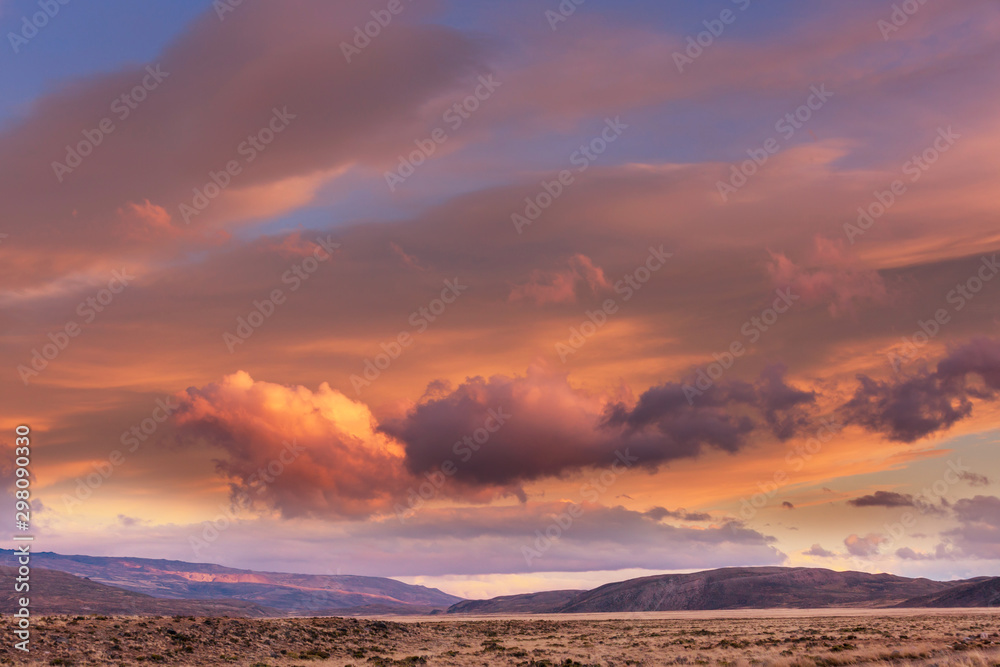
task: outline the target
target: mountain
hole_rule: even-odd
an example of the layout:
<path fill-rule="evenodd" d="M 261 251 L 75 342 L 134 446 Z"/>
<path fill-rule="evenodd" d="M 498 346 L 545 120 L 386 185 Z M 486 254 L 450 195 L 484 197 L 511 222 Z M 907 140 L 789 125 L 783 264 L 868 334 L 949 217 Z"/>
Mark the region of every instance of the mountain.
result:
<path fill-rule="evenodd" d="M 898 606 L 905 607 L 1000 607 L 1000 577 L 979 579 L 953 586 L 942 593 L 923 596 L 911 599 L 904 602 Z"/>
<path fill-rule="evenodd" d="M 588 591 L 578 590 L 557 590 L 536 593 L 498 597 L 487 600 L 465 600 L 449 607 L 446 613 L 453 614 L 538 613 L 557 609 L 564 606 L 580 595 Z"/>
<path fill-rule="evenodd" d="M 689 574 L 657 575 L 608 584 L 592 590 L 570 595 L 573 591 L 558 591 L 549 597 L 533 594 L 459 603 L 449 608 L 448 613 L 572 613 L 788 608 L 926 606 L 988 606 L 987 602 L 996 598 L 998 579 L 945 582 L 857 572 L 842 572 L 813 568 L 754 567 L 750 568 L 726 568 Z M 956 604 L 943 604 L 951 599 L 952 593 Z"/>
<path fill-rule="evenodd" d="M 120 557 L 67 556 L 48 552 L 32 553 L 31 567 L 62 571 L 110 586 L 163 599 L 188 600 L 221 600 L 242 601 L 276 610 L 279 615 L 339 615 L 387 613 L 428 613 L 445 608 L 463 599 L 432 588 L 410 585 L 387 578 L 344 575 L 308 575 L 240 570 L 212 564 L 197 564 L 178 561 Z M 0 550 L 0 565 L 14 565 L 16 561 L 11 550 Z"/>
<path fill-rule="evenodd" d="M 30 591 L 15 594 L 13 586 L 5 586 L 0 593 L 0 613 L 10 614 L 16 611 L 19 598 L 28 596 L 32 614 L 57 614 L 62 613 L 116 615 L 129 615 L 266 617 L 280 615 L 276 611 L 248 602 L 225 600 L 184 600 L 162 599 L 109 586 L 63 572 L 33 567 L 30 574 Z M 0 566 L 0 579 L 12 582 L 17 575 L 17 568 Z"/>

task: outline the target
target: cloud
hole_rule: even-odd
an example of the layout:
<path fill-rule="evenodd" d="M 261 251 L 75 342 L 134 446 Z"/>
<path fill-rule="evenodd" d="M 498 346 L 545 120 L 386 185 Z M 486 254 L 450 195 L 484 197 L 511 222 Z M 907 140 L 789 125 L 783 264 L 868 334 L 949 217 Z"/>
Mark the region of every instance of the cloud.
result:
<path fill-rule="evenodd" d="M 655 507 L 643 513 L 644 516 L 647 516 L 657 521 L 660 521 L 665 518 L 671 518 L 685 521 L 698 522 L 711 521 L 712 517 L 709 513 L 689 512 L 682 508 L 674 511 L 668 510 L 662 507 Z"/>
<path fill-rule="evenodd" d="M 378 38 L 379 46 L 348 64 L 338 44 L 371 17 L 361 7 L 317 0 L 291 0 L 280 6 L 263 3 L 246 5 L 222 22 L 210 8 L 152 60 L 162 79 L 138 110 L 123 119 L 111 104 L 149 75 L 141 65 L 77 80 L 38 99 L 24 119 L 0 131 L 0 197 L 8 203 L 4 231 L 18 238 L 21 252 L 47 253 L 48 263 L 0 268 L 5 283 L 24 288 L 120 254 L 165 260 L 199 243 L 195 234 L 179 235 L 176 230 L 187 227 L 178 208 L 235 159 L 242 169 L 190 224 L 200 230 L 236 224 L 300 207 L 325 183 L 353 166 L 386 164 L 423 132 L 433 116 L 427 105 L 449 91 L 462 90 L 488 69 L 483 45 L 453 29 L 418 23 L 427 10 L 411 8 Z M 106 117 L 116 128 L 71 172 L 58 181 L 51 163 L 66 160 L 67 144 L 76 145 Z M 238 148 L 270 122 L 276 108 L 295 117 L 275 140 L 251 159 Z"/>
<path fill-rule="evenodd" d="M 881 491 L 877 491 L 873 494 L 859 497 L 848 501 L 848 504 L 857 507 L 910 507 L 914 506 L 914 500 L 911 495 L 892 492 Z"/>
<path fill-rule="evenodd" d="M 948 538 L 958 551 L 966 557 L 988 559 L 1000 559 L 1000 498 L 993 496 L 984 496 L 978 495 L 972 498 L 964 498 L 954 502 L 953 511 L 959 523 L 957 527 L 943 532 L 942 536 Z"/>
<path fill-rule="evenodd" d="M 607 467 L 622 459 L 651 471 L 674 460 L 697 457 L 712 449 L 735 452 L 745 446 L 751 433 L 768 431 L 766 413 L 806 400 L 770 400 L 768 395 L 790 393 L 785 383 L 770 375 L 760 384 L 720 385 L 706 393 L 704 403 L 688 404 L 679 385 L 661 385 L 642 394 L 636 402 L 622 403 L 620 394 L 597 395 L 572 387 L 565 376 L 532 366 L 524 377 L 471 378 L 456 388 L 445 382 L 431 383 L 423 399 L 400 416 L 379 422 L 365 404 L 351 400 L 325 383 L 317 390 L 257 381 L 242 371 L 200 388 L 189 388 L 181 397 L 181 407 L 174 416 L 177 444 L 214 455 L 216 472 L 231 485 L 234 499 L 244 493 L 261 509 L 274 509 L 286 518 L 307 517 L 358 518 L 394 510 L 430 475 L 453 469 L 434 495 L 478 503 L 490 502 L 498 495 L 513 495 L 526 502 L 523 483 L 544 478 L 556 478 Z M 711 521 L 709 514 L 657 508 L 648 516 L 695 521 Z"/>
<path fill-rule="evenodd" d="M 846 420 L 896 441 L 912 442 L 949 428 L 973 413 L 973 399 L 994 401 L 1000 386 L 1000 341 L 987 338 L 976 338 L 950 352 L 947 357 L 939 362 L 934 372 L 925 371 L 896 380 L 878 381 L 863 375 L 857 376 L 860 384 L 852 399 L 841 407 Z M 969 376 L 979 376 L 981 383 L 970 381 Z"/>
<path fill-rule="evenodd" d="M 886 540 L 880 534 L 871 533 L 863 537 L 853 534 L 849 535 L 844 541 L 845 546 L 850 554 L 859 557 L 870 557 L 877 554 L 881 544 Z"/>
<path fill-rule="evenodd" d="M 935 556 L 916 551 L 909 547 L 904 547 L 899 549 L 895 552 L 898 557 L 904 560 L 912 560 L 916 561 L 923 560 L 931 560 L 935 559 Z"/>
<path fill-rule="evenodd" d="M 814 544 L 811 548 L 803 552 L 803 554 L 822 558 L 833 558 L 838 557 L 836 553 L 828 551 L 818 544 Z"/>
<path fill-rule="evenodd" d="M 562 571 L 614 570 L 627 568 L 670 569 L 700 569 L 737 564 L 748 565 L 779 564 L 785 556 L 774 547 L 775 539 L 734 521 L 696 527 L 673 526 L 648 515 L 619 506 L 611 507 L 580 501 L 581 511 L 540 556 L 527 563 L 522 549 L 538 550 L 536 543 L 558 517 L 567 513 L 570 505 L 564 502 L 546 503 L 531 502 L 519 506 L 425 509 L 402 525 L 394 520 L 356 524 L 350 528 L 351 542 L 357 548 L 373 545 L 369 550 L 374 563 L 390 560 L 396 567 L 383 567 L 382 572 L 453 574 L 504 573 L 543 571 L 554 567 Z M 463 558 L 453 558 L 453 550 L 461 544 Z M 412 562 L 399 557 L 401 553 L 411 554 Z"/>
<path fill-rule="evenodd" d="M 992 485 L 992 481 L 986 476 L 981 474 L 965 471 L 958 473 L 959 479 L 974 487 L 980 487 Z"/>
<path fill-rule="evenodd" d="M 796 264 L 782 253 L 771 253 L 771 261 L 768 265 L 768 273 L 777 288 L 788 288 L 807 305 L 823 304 L 834 318 L 849 314 L 855 314 L 858 306 L 865 303 L 874 304 L 886 303 L 888 293 L 883 280 L 877 271 L 860 267 L 856 259 L 845 248 L 843 242 L 834 242 L 817 236 L 814 249 L 811 254 L 808 268 Z"/>
<path fill-rule="evenodd" d="M 390 245 L 391 251 L 399 257 L 403 264 L 409 268 L 421 271 L 426 271 L 425 267 L 421 266 L 417 258 L 407 253 L 396 243 L 392 242 Z"/>
<path fill-rule="evenodd" d="M 626 403 L 611 395 L 595 395 L 570 386 L 566 377 L 535 366 L 523 377 L 500 376 L 471 378 L 448 393 L 425 398 L 403 417 L 385 422 L 380 429 L 405 444 L 407 465 L 414 475 L 434 470 L 446 460 L 458 460 L 457 480 L 473 484 L 507 486 L 544 477 L 557 477 L 583 469 L 610 466 L 621 451 L 637 458 L 639 465 L 652 470 L 672 461 L 696 457 L 712 449 L 735 453 L 747 445 L 749 436 L 759 430 L 766 432 L 759 418 L 782 436 L 788 435 L 787 420 L 778 416 L 813 400 L 810 395 L 793 391 L 780 377 L 770 373 L 758 384 L 741 383 L 717 384 L 691 404 L 680 384 L 668 383 L 648 389 L 633 403 Z M 461 444 L 491 420 L 491 412 L 511 415 L 482 444 Z"/>
<path fill-rule="evenodd" d="M 316 393 L 304 387 L 289 387 L 255 380 L 243 371 L 201 388 L 191 388 L 181 397 L 181 406 L 174 416 L 181 446 L 211 449 L 221 454 L 216 460 L 217 472 L 233 485 L 234 494 L 245 493 L 255 502 L 277 509 L 285 519 L 303 516 L 360 517 L 389 508 L 412 480 L 404 472 L 402 448 L 376 429 L 375 419 L 365 405 L 350 400 L 324 383 Z"/>
<path fill-rule="evenodd" d="M 514 286 L 508 298 L 511 302 L 530 301 L 540 305 L 576 302 L 578 290 L 585 285 L 592 295 L 604 291 L 610 290 L 611 286 L 605 276 L 603 269 L 595 265 L 589 257 L 578 253 L 570 259 L 568 268 L 555 271 L 532 271 L 530 279 L 527 283 Z"/>

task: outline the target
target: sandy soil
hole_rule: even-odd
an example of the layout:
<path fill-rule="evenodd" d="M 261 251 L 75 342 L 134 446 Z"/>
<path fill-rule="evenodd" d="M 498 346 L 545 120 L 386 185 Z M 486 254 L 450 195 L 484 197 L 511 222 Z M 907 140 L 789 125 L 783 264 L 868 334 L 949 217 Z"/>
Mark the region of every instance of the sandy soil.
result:
<path fill-rule="evenodd" d="M 593 619 L 577 617 L 470 620 L 463 618 L 410 619 L 405 623 L 368 619 L 225 619 L 105 617 L 47 617 L 34 619 L 31 653 L 28 657 L 12 648 L 11 618 L 4 618 L 0 663 L 28 665 L 149 665 L 346 666 L 427 665 L 580 666 L 669 665 L 727 667 L 839 667 L 845 665 L 879 665 L 899 667 L 1000 667 L 1000 610 L 918 611 L 826 610 L 814 612 L 742 612 L 738 615 L 700 612 L 678 617 L 635 615 L 631 618 Z"/>

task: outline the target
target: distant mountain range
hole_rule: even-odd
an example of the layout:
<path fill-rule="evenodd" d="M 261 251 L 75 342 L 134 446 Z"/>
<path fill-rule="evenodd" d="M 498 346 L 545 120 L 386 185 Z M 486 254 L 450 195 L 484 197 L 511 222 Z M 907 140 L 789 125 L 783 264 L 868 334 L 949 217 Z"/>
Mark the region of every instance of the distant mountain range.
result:
<path fill-rule="evenodd" d="M 42 552 L 31 555 L 31 605 L 35 613 L 272 617 L 279 616 L 333 616 L 449 613 L 458 614 L 612 613 L 616 612 L 845 607 L 866 608 L 915 607 L 1000 607 L 1000 577 L 986 577 L 948 582 L 855 572 L 837 572 L 825 569 L 771 567 L 727 568 L 688 574 L 667 574 L 611 583 L 592 590 L 558 590 L 480 600 L 464 600 L 436 589 L 410 585 L 388 578 L 341 575 L 307 575 L 240 570 L 216 565 L 139 558 L 71 556 Z M 0 550 L 0 578 L 14 577 L 16 560 L 12 551 Z M 13 612 L 16 596 L 12 586 L 0 591 L 0 612 Z"/>
<path fill-rule="evenodd" d="M 59 571 L 44 569 L 32 569 L 30 576 L 30 590 L 26 593 L 15 593 L 13 586 L 4 586 L 0 591 L 0 613 L 12 613 L 17 609 L 16 600 L 21 596 L 29 597 L 32 614 L 66 614 L 137 615 L 263 617 L 282 616 L 280 612 L 262 607 L 253 603 L 233 600 L 187 600 L 161 599 L 106 585 Z M 17 575 L 17 568 L 0 566 L 0 579 L 11 582 Z"/>
<path fill-rule="evenodd" d="M 66 573 L 117 589 L 143 594 L 151 598 L 179 601 L 227 601 L 232 604 L 247 604 L 246 613 L 234 613 L 230 615 L 347 615 L 370 614 L 420 614 L 443 610 L 463 599 L 432 588 L 410 585 L 388 578 L 341 575 L 309 575 L 263 572 L 235 569 L 212 564 L 195 564 L 179 561 L 117 557 L 66 556 L 48 552 L 32 553 L 31 563 L 33 576 L 45 569 Z M 110 592 L 76 582 L 73 589 L 87 600 L 89 595 L 96 595 L 98 606 L 111 599 Z M 10 566 L 17 565 L 12 551 L 0 549 L 0 565 Z"/>
<path fill-rule="evenodd" d="M 755 567 L 751 568 L 726 568 L 695 573 L 652 576 L 608 584 L 589 591 L 560 591 L 500 597 L 489 600 L 466 600 L 449 607 L 450 614 L 595 613 L 658 611 L 847 607 L 868 608 L 904 607 L 967 607 L 1000 606 L 1000 578 L 983 577 L 966 581 L 939 582 L 926 579 L 914 579 L 885 574 L 842 572 L 812 568 Z"/>

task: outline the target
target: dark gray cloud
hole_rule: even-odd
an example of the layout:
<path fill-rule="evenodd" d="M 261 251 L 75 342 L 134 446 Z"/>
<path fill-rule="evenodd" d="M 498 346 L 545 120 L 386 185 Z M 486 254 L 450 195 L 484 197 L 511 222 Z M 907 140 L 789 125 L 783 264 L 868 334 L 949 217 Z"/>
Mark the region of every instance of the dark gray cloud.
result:
<path fill-rule="evenodd" d="M 711 521 L 712 519 L 711 514 L 696 512 L 689 512 L 683 509 L 672 511 L 666 509 L 662 507 L 655 507 L 643 513 L 643 515 L 651 518 L 657 521 L 660 521 L 665 518 L 669 518 L 686 521 L 696 522 Z"/>
<path fill-rule="evenodd" d="M 622 452 L 636 459 L 636 464 L 651 470 L 677 459 L 694 458 L 711 448 L 734 453 L 746 446 L 752 433 L 766 432 L 783 439 L 803 425 L 804 407 L 816 401 L 813 394 L 797 390 L 784 382 L 782 368 L 767 369 L 758 383 L 734 382 L 716 384 L 690 402 L 682 384 L 670 382 L 648 389 L 631 406 L 571 388 L 565 377 L 533 369 L 524 377 L 472 378 L 448 393 L 434 391 L 402 418 L 386 422 L 381 429 L 406 444 L 407 465 L 414 474 L 433 470 L 449 459 L 458 465 L 456 480 L 478 484 L 509 485 L 545 477 L 555 477 L 585 468 L 611 466 Z M 482 442 L 468 442 L 478 430 Z M 507 414 L 499 428 L 496 415 Z M 487 436 L 483 427 L 496 430 Z"/>
<path fill-rule="evenodd" d="M 984 475 L 966 471 L 958 473 L 959 479 L 974 487 L 980 487 L 992 485 L 991 479 Z"/>
<path fill-rule="evenodd" d="M 857 507 L 903 507 L 914 506 L 914 500 L 912 496 L 908 494 L 902 494 L 894 492 L 877 491 L 873 494 L 859 497 L 848 501 L 848 504 Z"/>
<path fill-rule="evenodd" d="M 946 358 L 939 362 L 935 371 L 925 371 L 896 380 L 878 381 L 863 375 L 858 376 L 860 384 L 852 399 L 843 406 L 842 411 L 847 421 L 896 441 L 911 442 L 950 428 L 956 423 L 970 416 L 973 410 L 973 399 L 994 401 L 1000 388 L 1000 341 L 987 338 L 976 338 L 952 351 Z M 978 377 L 982 382 L 975 382 L 970 376 Z"/>

